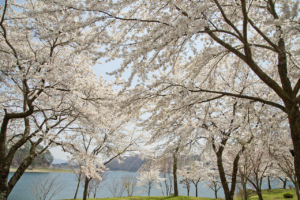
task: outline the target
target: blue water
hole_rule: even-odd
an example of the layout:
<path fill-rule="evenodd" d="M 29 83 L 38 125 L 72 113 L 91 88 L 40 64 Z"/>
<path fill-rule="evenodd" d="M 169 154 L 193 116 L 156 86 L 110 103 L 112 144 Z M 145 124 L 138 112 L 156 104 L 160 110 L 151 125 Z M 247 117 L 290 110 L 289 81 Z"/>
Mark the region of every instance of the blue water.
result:
<path fill-rule="evenodd" d="M 52 200 L 63 199 L 70 199 L 74 197 L 75 192 L 77 184 L 77 181 L 75 181 L 75 174 L 71 173 L 25 173 L 22 177 L 18 182 L 9 196 L 8 200 L 36 200 L 36 199 L 31 189 L 32 184 L 32 180 L 43 178 L 52 177 L 50 176 L 60 174 L 58 180 L 60 182 L 66 182 L 64 190 L 54 196 Z M 109 171 L 108 174 L 107 179 L 102 183 L 101 187 L 97 193 L 97 198 L 113 197 L 109 190 L 107 186 L 112 178 L 120 179 L 124 175 L 132 175 L 137 176 L 137 174 L 133 172 L 121 172 Z M 214 198 L 214 192 L 206 187 L 202 187 L 206 184 L 204 183 L 198 183 L 198 197 L 209 197 Z M 161 190 L 156 188 L 152 188 L 150 196 L 162 196 Z M 179 195 L 187 196 L 187 192 L 186 188 L 183 188 L 183 184 L 179 184 Z M 144 189 L 138 186 L 134 194 L 136 196 L 147 196 L 147 193 L 145 192 L 137 194 L 138 190 L 139 191 Z M 82 198 L 83 194 L 83 187 L 81 186 L 78 192 L 77 198 Z M 192 184 L 190 191 L 190 196 L 195 196 L 195 188 Z M 218 192 L 218 197 L 224 197 L 224 193 L 221 188 Z M 278 188 L 278 182 L 272 183 L 273 188 Z M 267 189 L 267 184 L 263 184 L 263 189 Z M 126 196 L 126 192 L 124 192 L 122 196 Z M 11 177 L 13 173 L 10 173 L 9 178 Z"/>

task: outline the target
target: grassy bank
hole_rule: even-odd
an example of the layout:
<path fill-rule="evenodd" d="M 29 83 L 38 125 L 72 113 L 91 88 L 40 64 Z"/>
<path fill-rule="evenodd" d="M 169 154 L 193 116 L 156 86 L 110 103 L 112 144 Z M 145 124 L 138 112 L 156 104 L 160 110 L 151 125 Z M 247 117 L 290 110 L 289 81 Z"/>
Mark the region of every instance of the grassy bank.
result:
<path fill-rule="evenodd" d="M 181 196 L 177 197 L 171 196 L 172 197 L 160 196 L 155 196 L 151 197 L 143 196 L 136 196 L 132 197 L 128 197 L 110 198 L 88 198 L 88 200 L 211 200 L 214 198 L 194 197 Z M 270 190 L 262 190 L 263 199 L 266 200 L 297 200 L 297 197 L 294 189 L 272 189 Z M 250 196 L 249 200 L 257 200 L 259 199 L 255 192 L 255 191 L 252 193 L 248 195 Z M 293 194 L 293 198 L 287 199 L 283 197 L 283 193 L 284 195 L 285 193 L 289 193 Z M 240 198 L 236 197 L 233 199 L 238 200 Z M 79 200 L 83 200 L 81 199 L 76 199 Z"/>
<path fill-rule="evenodd" d="M 111 200 L 212 200 L 212 198 L 196 197 L 178 196 L 179 197 L 169 196 L 149 196 L 151 197 L 145 196 L 134 196 L 132 197 L 127 197 L 109 198 L 88 198 L 88 200 L 106 200 L 104 199 Z M 81 199 L 76 199 L 79 200 Z"/>
<path fill-rule="evenodd" d="M 28 172 L 31 173 L 29 172 L 42 173 L 72 173 L 72 170 L 56 169 L 34 169 L 30 170 L 28 169 L 24 172 Z M 16 168 L 10 168 L 10 172 L 15 172 L 16 170 Z"/>
<path fill-rule="evenodd" d="M 265 189 L 267 190 L 262 190 L 262 195 L 264 200 L 297 200 L 297 198 L 295 190 L 291 189 L 273 189 L 269 190 Z M 255 191 L 254 192 L 250 194 L 250 196 L 249 200 L 257 200 L 259 199 Z M 283 197 L 283 193 L 284 194 L 287 193 L 293 194 L 293 198 L 288 198 L 288 199 Z M 238 198 L 235 199 L 238 200 Z"/>

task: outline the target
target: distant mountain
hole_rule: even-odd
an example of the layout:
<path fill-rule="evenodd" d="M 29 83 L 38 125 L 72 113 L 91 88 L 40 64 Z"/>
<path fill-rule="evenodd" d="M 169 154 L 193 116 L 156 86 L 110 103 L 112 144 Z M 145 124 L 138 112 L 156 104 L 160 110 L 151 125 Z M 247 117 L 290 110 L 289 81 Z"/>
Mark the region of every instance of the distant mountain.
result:
<path fill-rule="evenodd" d="M 49 150 L 46 150 L 46 151 L 39 155 L 40 156 L 35 157 L 32 163 L 28 168 L 31 169 L 39 167 L 45 168 L 49 167 L 53 160 L 53 156 Z M 15 168 L 18 167 L 29 154 L 31 146 L 30 142 L 26 142 L 23 146 L 23 147 L 17 150 L 12 161 L 11 166 Z M 40 145 L 38 145 L 36 150 L 40 150 L 44 148 Z M 7 150 L 8 152 L 8 149 Z"/>
<path fill-rule="evenodd" d="M 110 170 L 114 171 L 118 170 L 123 171 L 136 172 L 142 165 L 145 161 L 146 160 L 143 160 L 137 155 L 133 156 L 131 156 L 125 157 L 125 158 L 122 163 L 118 163 L 118 161 L 114 160 L 110 162 L 107 166 L 109 169 Z"/>
<path fill-rule="evenodd" d="M 137 155 L 133 156 L 127 156 L 123 159 L 122 163 L 117 162 L 119 161 L 114 160 L 112 161 L 108 164 L 105 166 L 110 169 L 108 170 L 115 171 L 121 171 L 136 172 L 142 165 L 145 161 L 146 160 L 143 160 Z M 54 159 L 52 163 L 52 167 L 55 168 L 61 169 L 65 169 L 69 168 L 67 161 L 59 159 Z M 75 168 L 78 168 L 78 166 L 75 166 Z"/>
<path fill-rule="evenodd" d="M 50 164 L 56 164 L 67 163 L 67 161 L 60 159 L 58 159 L 54 158 L 53 162 Z"/>

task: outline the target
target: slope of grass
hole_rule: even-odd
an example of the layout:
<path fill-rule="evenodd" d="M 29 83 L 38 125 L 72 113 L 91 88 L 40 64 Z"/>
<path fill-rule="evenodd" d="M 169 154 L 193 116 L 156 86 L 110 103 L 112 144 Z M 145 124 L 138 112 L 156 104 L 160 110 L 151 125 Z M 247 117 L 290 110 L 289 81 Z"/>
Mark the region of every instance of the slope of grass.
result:
<path fill-rule="evenodd" d="M 265 189 L 267 190 L 262 190 L 262 195 L 264 200 L 297 200 L 297 196 L 296 195 L 295 190 L 291 189 L 273 189 L 269 190 Z M 257 193 L 252 193 L 250 198 L 248 199 L 251 200 L 259 200 L 258 195 L 255 194 Z M 293 194 L 293 198 L 289 198 L 289 199 L 283 197 L 283 193 L 284 194 L 287 193 Z"/>
<path fill-rule="evenodd" d="M 212 198 L 196 197 L 178 196 L 179 197 L 171 196 L 149 196 L 151 197 L 145 196 L 135 196 L 131 197 L 127 197 L 105 198 L 88 198 L 88 200 L 212 200 Z M 80 200 L 82 199 L 78 199 L 76 200 Z"/>
<path fill-rule="evenodd" d="M 145 196 L 133 196 L 135 197 L 130 197 L 102 198 L 95 198 L 97 199 L 92 198 L 88 198 L 88 200 L 213 200 L 214 198 L 197 197 L 177 196 L 179 197 L 171 196 L 153 196 L 149 197 Z M 267 190 L 262 190 L 263 199 L 266 200 L 297 200 L 297 197 L 294 189 L 273 189 L 269 190 L 265 189 Z M 255 192 L 251 194 L 248 195 L 250 196 L 249 200 L 257 200 L 259 199 Z M 283 197 L 283 193 L 284 195 L 285 193 L 289 193 L 293 194 L 293 198 L 289 198 L 289 199 Z M 239 200 L 239 198 L 234 198 L 235 200 Z M 80 200 L 82 199 L 78 199 L 76 200 Z"/>

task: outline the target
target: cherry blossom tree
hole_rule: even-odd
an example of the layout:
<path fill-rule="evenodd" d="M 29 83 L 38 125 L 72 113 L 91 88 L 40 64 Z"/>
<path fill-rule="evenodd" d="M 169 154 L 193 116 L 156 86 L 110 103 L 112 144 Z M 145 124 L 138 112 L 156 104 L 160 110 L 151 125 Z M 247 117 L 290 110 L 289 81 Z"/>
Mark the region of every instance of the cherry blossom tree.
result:
<path fill-rule="evenodd" d="M 250 168 L 251 170 L 251 164 L 248 160 L 250 159 L 247 156 L 243 155 L 240 162 L 239 161 L 238 171 L 238 175 L 240 180 L 239 183 L 240 183 L 242 187 L 243 197 L 246 200 L 248 200 L 249 197 L 248 196 L 247 186 L 248 178 L 249 177 L 251 173 Z"/>
<path fill-rule="evenodd" d="M 122 197 L 123 194 L 125 190 L 125 186 L 124 188 L 122 184 L 115 176 L 113 179 L 112 177 L 111 183 L 107 186 L 109 190 L 114 197 Z"/>
<path fill-rule="evenodd" d="M 218 193 L 217 195 L 218 191 L 222 188 L 222 186 L 220 182 L 219 176 L 218 174 L 211 174 L 210 178 L 209 183 L 205 185 L 207 187 L 213 191 L 215 196 L 215 199 L 218 199 Z M 215 172 L 214 173 L 217 171 L 215 169 Z"/>
<path fill-rule="evenodd" d="M 191 181 L 190 180 L 186 178 L 182 178 L 179 183 L 185 185 L 182 187 L 187 189 L 187 195 L 188 197 L 190 193 Z"/>
<path fill-rule="evenodd" d="M 164 139 L 167 141 L 164 147 L 170 150 L 174 147 L 179 146 L 181 150 L 187 149 L 187 152 L 197 149 L 198 153 L 206 151 L 211 152 L 210 157 L 207 156 L 206 162 L 210 162 L 215 158 L 216 163 L 224 191 L 227 198 L 233 198 L 234 193 L 239 159 L 242 153 L 252 140 L 253 136 L 250 126 L 254 126 L 254 132 L 259 128 L 248 122 L 256 120 L 250 112 L 250 107 L 244 108 L 245 104 L 241 101 L 234 101 L 228 105 L 221 101 L 217 101 L 216 103 L 209 102 L 204 109 L 195 105 L 194 107 L 190 106 L 188 110 L 180 105 L 179 109 L 183 110 L 185 114 L 179 115 L 175 112 L 167 113 L 168 117 L 158 120 L 152 121 L 152 119 L 142 123 L 142 124 L 152 135 L 151 140 L 160 141 Z M 228 175 L 231 175 L 231 185 L 228 180 Z M 162 112 L 164 113 L 164 108 L 161 108 Z M 199 113 L 204 110 L 206 112 Z"/>
<path fill-rule="evenodd" d="M 89 193 L 88 191 L 89 195 L 91 193 L 93 193 L 93 198 L 97 198 L 96 197 L 98 190 L 99 190 L 103 187 L 103 183 L 107 178 L 107 172 L 106 174 L 105 172 L 101 174 L 101 176 L 102 180 L 100 181 L 96 179 L 94 179 L 90 182 L 89 187 Z"/>
<path fill-rule="evenodd" d="M 165 141 L 162 135 L 157 137 L 147 138 L 145 141 L 153 146 L 155 146 L 149 151 L 143 151 L 144 156 L 148 158 L 148 162 L 145 163 L 138 171 L 146 171 L 154 167 L 160 169 L 160 174 L 164 181 L 165 186 L 167 195 L 170 195 L 173 188 L 174 188 L 174 196 L 179 196 L 178 187 L 178 170 L 180 167 L 180 165 L 185 156 L 189 155 L 191 147 L 194 142 L 189 139 L 180 136 L 177 132 L 166 140 Z M 147 128 L 145 129 L 149 131 L 150 133 L 155 130 L 154 126 L 152 130 Z M 161 185 L 162 187 L 162 183 L 158 183 Z M 145 126 L 145 124 L 143 128 L 147 127 Z M 161 188 L 163 192 L 163 188 L 161 187 Z"/>
<path fill-rule="evenodd" d="M 143 164 L 143 170 L 151 168 L 151 166 L 154 166 L 160 170 L 160 176 L 165 180 L 163 181 L 158 183 L 160 188 L 161 188 L 162 194 L 164 196 L 170 196 L 172 192 L 173 188 L 173 183 L 174 183 L 172 170 L 173 168 L 173 158 L 172 154 L 165 152 L 163 152 L 153 158 L 152 156 L 147 156 L 147 159 L 151 161 L 149 163 L 149 161 Z"/>
<path fill-rule="evenodd" d="M 299 186 L 297 181 L 293 159 L 291 154 L 288 150 L 292 148 L 292 143 L 289 137 L 289 134 L 285 134 L 280 132 L 272 134 L 272 140 L 270 144 L 269 151 L 273 163 L 272 174 L 277 178 L 283 182 L 283 188 L 285 188 L 287 180 L 291 181 L 294 185 L 295 186 L 296 194 L 298 199 L 300 198 L 299 191 Z"/>
<path fill-rule="evenodd" d="M 199 182 L 203 182 L 208 179 L 206 178 L 211 175 L 211 173 L 208 165 L 202 161 L 197 161 L 193 160 L 195 161 L 190 161 L 188 165 L 182 167 L 182 168 L 179 172 L 179 173 L 183 178 L 188 180 L 192 183 L 193 183 L 196 189 L 196 197 L 198 197 L 198 184 Z"/>
<path fill-rule="evenodd" d="M 237 168 L 240 157 L 251 141 L 253 132 L 270 134 L 275 131 L 263 131 L 264 127 L 274 129 L 283 117 L 289 129 L 279 129 L 290 134 L 295 152 L 294 163 L 298 183 L 300 183 L 300 155 L 299 92 L 300 88 L 299 69 L 299 48 L 296 44 L 299 39 L 298 2 L 282 0 L 241 0 L 237 1 L 217 0 L 182 1 L 174 0 L 137 1 L 139 0 L 102 1 L 92 0 L 83 2 L 79 0 L 50 0 L 45 2 L 39 1 L 38 11 L 30 10 L 26 15 L 39 17 L 57 15 L 58 23 L 49 23 L 56 27 L 49 32 L 47 28 L 35 33 L 42 38 L 53 38 L 61 36 L 70 43 L 79 52 L 90 51 L 86 54 L 95 60 L 108 56 L 108 60 L 123 59 L 121 67 L 112 73 L 116 78 L 116 83 L 123 86 L 121 93 L 128 97 L 123 99 L 122 111 L 138 117 L 150 113 L 150 117 L 140 123 L 146 131 L 151 131 L 152 138 L 150 142 L 170 141 L 172 145 L 181 137 L 195 144 L 201 139 L 205 139 L 217 157 L 219 172 L 226 199 L 232 200 L 235 187 Z M 0 23 L 3 30 L 4 44 L 10 48 L 7 31 L 3 29 L 5 16 Z M 223 160 L 227 157 L 231 157 L 231 167 L 224 169 Z M 122 80 L 122 74 L 131 68 L 131 75 L 128 80 Z M 229 189 L 225 171 L 231 171 L 231 189 Z M 44 19 L 31 22 L 45 27 Z M 135 76 L 139 82 L 134 88 L 130 88 Z M 1 136 L 4 137 L 6 129 L 1 128 Z M 9 121 L 4 117 L 4 126 Z M 3 17 L 7 6 L 3 6 Z M 279 117 L 273 113 L 285 116 Z M 255 119 L 261 116 L 259 122 Z M 2 60 L 16 60 L 3 58 Z M 13 58 L 15 53 L 11 50 Z M 13 66 L 10 62 L 7 66 Z M 18 30 L 23 30 L 21 26 Z"/>
<path fill-rule="evenodd" d="M 115 159 L 120 159 L 121 156 L 131 151 L 136 151 L 142 135 L 136 133 L 133 131 L 127 131 L 123 128 L 126 121 L 121 121 L 117 119 L 116 115 L 112 114 L 112 109 L 111 112 L 107 111 L 105 116 L 100 117 L 104 117 L 100 125 L 96 126 L 91 119 L 82 120 L 82 127 L 77 127 L 72 130 L 78 133 L 66 135 L 65 141 L 61 141 L 60 144 L 64 151 L 71 153 L 71 162 L 75 163 L 82 163 L 79 173 L 85 176 L 84 184 L 83 200 L 87 199 L 88 190 L 90 181 L 94 179 L 101 181 L 102 177 L 99 175 L 108 169 L 105 166 Z M 101 119 L 94 119 L 97 121 Z M 103 109 L 100 105 L 99 108 Z"/>
<path fill-rule="evenodd" d="M 149 197 L 150 195 L 151 189 L 154 187 L 158 188 L 159 186 L 158 182 L 164 181 L 164 178 L 161 178 L 159 174 L 161 173 L 158 171 L 160 170 L 151 168 L 150 170 L 146 171 L 142 171 L 138 172 L 139 174 L 140 175 L 136 178 L 138 179 L 137 185 L 146 189 L 138 192 L 140 193 L 146 191 Z"/>
<path fill-rule="evenodd" d="M 101 78 L 97 78 L 90 66 L 95 63 L 92 52 L 94 47 L 81 43 L 83 38 L 88 39 L 87 33 L 90 29 L 79 29 L 73 32 L 63 33 L 59 26 L 67 20 L 74 19 L 77 13 L 67 11 L 59 13 L 43 13 L 39 15 L 31 14 L 46 5 L 41 1 L 26 1 L 21 6 L 12 0 L 6 0 L 0 7 L 2 11 L 0 22 L 0 54 L 2 62 L 0 69 L 1 80 L 0 85 L 1 89 L 0 116 L 1 127 L 0 140 L 0 200 L 6 200 L 14 187 L 34 158 L 53 146 L 59 141 L 73 128 L 80 118 L 93 118 L 100 113 L 93 110 L 96 100 L 99 105 L 106 106 L 113 95 L 111 91 L 111 85 Z M 30 142 L 31 146 L 29 155 L 23 160 L 10 180 L 8 182 L 9 169 L 14 155 L 26 142 Z M 44 146 L 42 149 L 36 148 L 40 145 Z"/>
<path fill-rule="evenodd" d="M 76 176 L 75 179 L 76 182 L 77 180 L 77 184 L 74 196 L 73 200 L 74 199 L 78 198 L 77 197 L 78 192 L 80 185 L 81 184 L 83 179 L 84 179 L 84 175 L 80 172 L 82 171 L 77 169 L 79 167 L 80 169 L 83 164 L 83 162 L 78 162 L 77 160 L 77 163 L 68 162 L 68 165 Z"/>
<path fill-rule="evenodd" d="M 133 175 L 125 175 L 121 177 L 122 184 L 125 189 L 125 190 L 127 194 L 127 196 L 131 197 L 136 189 L 137 184 L 137 180 L 135 176 Z"/>
<path fill-rule="evenodd" d="M 262 103 L 271 106 L 276 110 L 285 114 L 287 118 L 295 152 L 294 162 L 297 176 L 300 184 L 300 156 L 299 93 L 300 86 L 299 71 L 299 61 L 298 46 L 294 44 L 299 40 L 298 1 L 272 0 L 265 0 L 249 1 L 243 0 L 235 1 L 219 0 L 179 1 L 175 0 L 169 1 L 162 0 L 150 1 L 119 1 L 99 2 L 95 0 L 85 2 L 84 6 L 78 1 L 66 1 L 60 4 L 76 11 L 89 12 L 90 16 L 85 19 L 85 24 L 95 24 L 95 22 L 107 20 L 98 27 L 110 26 L 110 30 L 114 33 L 107 37 L 105 41 L 107 45 L 105 57 L 110 55 L 109 59 L 122 58 L 123 62 L 121 67 L 113 73 L 116 77 L 118 82 L 124 84 L 125 88 L 130 86 L 134 76 L 143 82 L 152 81 L 145 88 L 142 83 L 135 88 L 131 101 L 136 105 L 139 100 L 154 101 L 154 96 L 164 97 L 180 105 L 190 105 L 196 102 L 206 102 L 219 98 L 225 100 L 232 98 L 238 98 Z M 121 80 L 122 73 L 130 68 L 132 72 L 128 81 Z M 184 94 L 188 96 L 184 101 L 178 102 L 175 97 Z M 171 105 L 166 101 L 156 100 L 157 104 Z M 105 56 L 102 51 L 98 57 Z M 52 0 L 57 4 L 58 0 Z"/>
<path fill-rule="evenodd" d="M 270 156 L 265 150 L 264 152 L 264 148 L 260 145 L 260 148 L 256 148 L 251 151 L 247 151 L 247 156 L 249 157 L 249 161 L 251 164 L 250 173 L 251 171 L 250 176 L 247 177 L 248 181 L 255 187 L 259 200 L 263 200 L 261 190 L 263 180 L 267 177 L 268 170 L 272 163 Z"/>

